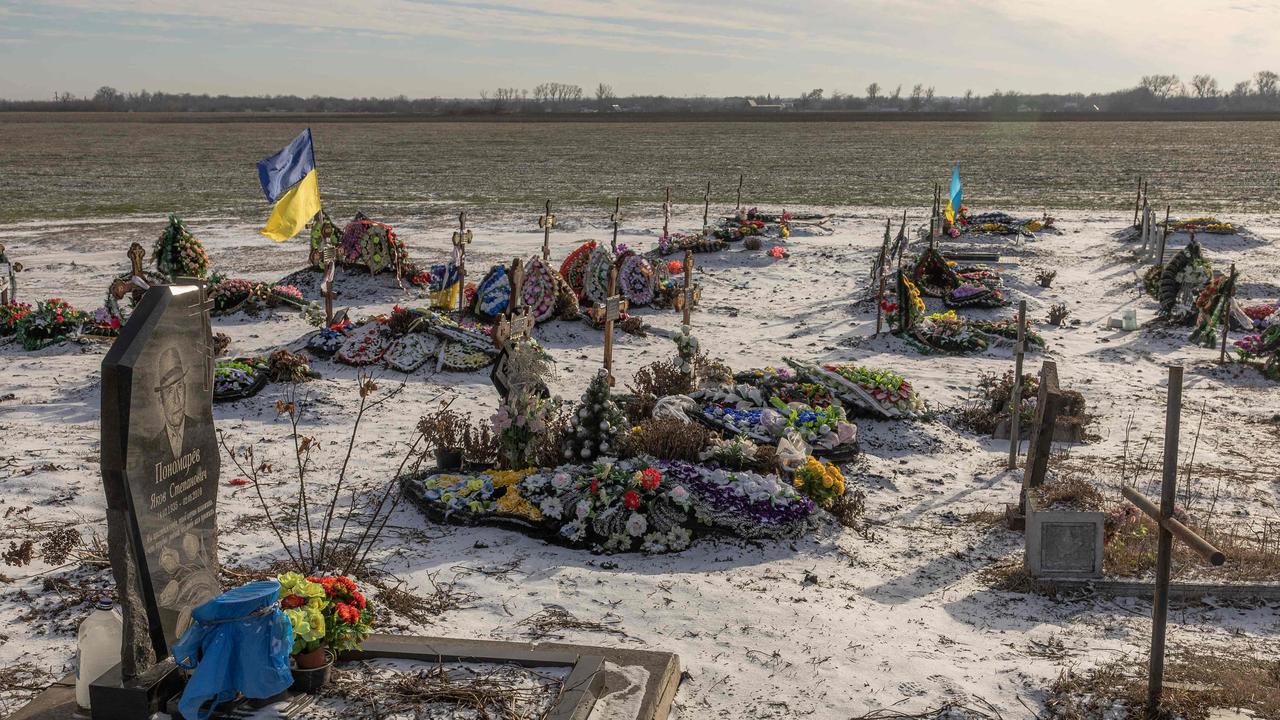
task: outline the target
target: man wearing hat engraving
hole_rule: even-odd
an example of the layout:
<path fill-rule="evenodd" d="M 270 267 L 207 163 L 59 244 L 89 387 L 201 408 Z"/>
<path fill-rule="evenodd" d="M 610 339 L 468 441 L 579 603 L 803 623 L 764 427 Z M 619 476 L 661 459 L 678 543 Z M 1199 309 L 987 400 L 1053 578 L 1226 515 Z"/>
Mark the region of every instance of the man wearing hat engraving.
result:
<path fill-rule="evenodd" d="M 177 349 L 171 347 L 163 350 L 158 363 L 159 378 L 155 387 L 164 423 L 163 429 L 147 443 L 146 448 L 151 463 L 169 464 L 199 446 L 198 428 L 201 421 L 186 414 L 187 392 L 186 373 Z"/>

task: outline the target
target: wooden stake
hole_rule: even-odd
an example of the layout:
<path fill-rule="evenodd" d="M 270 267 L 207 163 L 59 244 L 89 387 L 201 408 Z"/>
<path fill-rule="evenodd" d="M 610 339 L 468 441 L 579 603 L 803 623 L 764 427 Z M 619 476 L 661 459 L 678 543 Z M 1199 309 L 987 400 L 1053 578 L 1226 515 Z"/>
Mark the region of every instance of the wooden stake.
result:
<path fill-rule="evenodd" d="M 544 215 L 539 217 L 538 224 L 544 231 L 544 240 L 542 248 L 542 255 L 544 262 L 549 262 L 550 256 L 549 240 L 552 228 L 555 224 L 555 217 L 551 211 L 551 201 L 548 199 L 545 204 L 545 211 Z"/>
<path fill-rule="evenodd" d="M 684 275 L 685 283 L 683 291 L 682 324 L 687 326 L 691 325 L 691 310 L 694 300 L 693 273 L 693 254 L 691 250 L 686 250 L 684 262 Z"/>
<path fill-rule="evenodd" d="M 737 196 L 735 209 L 741 210 L 741 202 L 742 190 L 745 176 L 741 173 L 737 189 Z"/>
<path fill-rule="evenodd" d="M 703 225 L 704 231 L 708 227 L 709 221 L 709 209 L 711 186 L 711 182 L 707 181 L 704 197 L 704 212 Z"/>
<path fill-rule="evenodd" d="M 1153 623 L 1147 704 L 1147 716 L 1153 720 L 1158 716 L 1162 696 L 1169 587 L 1171 566 L 1172 534 L 1161 521 L 1158 533 L 1157 562 L 1153 606 Z M 1173 514 L 1176 490 L 1183 370 L 1182 366 L 1169 367 L 1162 484 L 1161 488 L 1160 521 L 1169 520 Z"/>
<path fill-rule="evenodd" d="M 665 189 L 665 197 L 662 208 L 663 212 L 663 226 L 662 237 L 669 237 L 669 226 L 671 214 L 671 189 L 668 185 Z"/>
<path fill-rule="evenodd" d="M 611 220 L 613 227 L 613 233 L 611 243 L 611 248 L 616 257 L 617 251 L 617 239 L 620 217 L 620 196 L 615 198 L 615 208 L 611 216 Z"/>
<path fill-rule="evenodd" d="M 1223 299 L 1221 314 L 1222 330 L 1221 346 L 1219 364 L 1225 364 L 1226 360 L 1226 349 L 1231 316 L 1230 311 L 1230 307 L 1234 294 L 1234 282 L 1232 288 L 1232 297 L 1227 297 Z M 1236 267 L 1234 263 L 1232 263 L 1228 280 L 1236 274 Z"/>
<path fill-rule="evenodd" d="M 325 317 L 326 327 L 331 326 L 334 322 L 334 307 L 333 302 L 336 295 L 333 287 L 336 269 L 336 247 L 327 243 L 321 250 L 321 259 L 325 266 L 325 274 L 320 286 L 320 292 L 324 300 Z"/>
<path fill-rule="evenodd" d="M 1157 264 L 1163 267 L 1167 239 L 1170 233 L 1169 229 L 1170 225 L 1170 214 L 1171 206 L 1167 204 L 1165 220 L 1159 245 Z"/>
<path fill-rule="evenodd" d="M 1018 333 L 1017 344 L 1015 348 L 1015 374 L 1010 407 L 1010 443 L 1007 469 L 1016 469 L 1020 447 L 1020 409 L 1025 343 L 1026 319 L 1026 301 L 1022 299 L 1019 303 L 1018 320 Z"/>
<path fill-rule="evenodd" d="M 604 307 L 604 358 L 603 363 L 610 387 L 614 386 L 614 378 L 612 374 L 613 354 L 613 341 L 614 323 L 620 316 L 622 304 L 622 297 L 616 294 L 617 284 L 617 267 L 610 267 L 608 287 L 608 294 Z"/>
<path fill-rule="evenodd" d="M 1138 217 L 1139 209 L 1142 203 L 1142 195 L 1143 181 L 1142 176 L 1139 176 L 1137 183 L 1137 191 L 1135 199 L 1134 214 L 1132 226 L 1136 227 L 1138 224 Z"/>

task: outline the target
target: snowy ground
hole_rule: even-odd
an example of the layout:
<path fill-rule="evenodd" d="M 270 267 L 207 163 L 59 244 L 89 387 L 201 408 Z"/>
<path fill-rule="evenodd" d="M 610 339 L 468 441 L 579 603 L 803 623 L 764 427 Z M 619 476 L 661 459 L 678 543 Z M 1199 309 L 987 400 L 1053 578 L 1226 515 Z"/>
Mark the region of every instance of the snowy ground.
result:
<path fill-rule="evenodd" d="M 788 545 L 706 541 L 671 556 L 601 556 L 555 547 L 509 531 L 437 526 L 406 505 L 375 553 L 376 562 L 420 592 L 450 580 L 477 599 L 427 625 L 389 619 L 394 632 L 525 640 L 520 621 L 553 604 L 583 620 L 614 621 L 618 633 L 567 631 L 568 641 L 660 649 L 678 653 L 687 674 L 676 698 L 675 718 L 848 718 L 885 705 L 912 712 L 949 703 L 994 706 L 1006 718 L 1035 716 L 1047 685 L 1063 670 L 1124 658 L 1143 664 L 1150 625 L 1147 601 L 1064 601 L 993 591 L 978 573 L 1021 550 L 1020 536 L 960 521 L 970 512 L 999 509 L 1015 498 L 1019 475 L 1002 470 L 1007 443 L 960 433 L 942 423 L 859 422 L 866 457 L 847 471 L 866 493 L 873 538 L 835 529 Z M 1195 463 L 1242 471 L 1222 492 L 1218 512 L 1258 520 L 1277 517 L 1280 389 L 1249 368 L 1216 365 L 1217 352 L 1190 346 L 1183 332 L 1106 330 L 1106 317 L 1136 307 L 1140 322 L 1153 318 L 1156 304 L 1140 293 L 1134 266 L 1111 234 L 1131 219 L 1126 212 L 1070 212 L 1057 223 L 1065 233 L 1015 247 L 1002 239 L 989 245 L 1022 262 L 1000 266 L 1013 300 L 1025 299 L 1066 386 L 1081 391 L 1097 416 L 1097 443 L 1071 448 L 1072 457 L 1098 461 L 1098 482 L 1116 482 L 1100 461 L 1119 459 L 1131 416 L 1133 443 L 1152 437 L 1146 456 L 1159 457 L 1167 364 L 1186 365 L 1182 446 L 1189 451 L 1202 404 L 1206 410 Z M 874 306 L 866 301 L 868 268 L 890 209 L 839 207 L 833 236 L 791 238 L 787 261 L 740 249 L 696 257 L 705 296 L 693 324 L 702 345 L 737 369 L 780 362 L 782 356 L 856 361 L 905 373 L 934 409 L 956 405 L 969 396 L 980 371 L 1002 372 L 1013 365 L 1007 348 L 971 356 L 919 356 L 888 335 L 874 338 Z M 98 468 L 99 369 L 106 344 L 64 344 L 30 354 L 11 343 L 0 349 L 0 515 L 64 524 L 104 538 L 103 501 Z M 0 233 L 11 257 L 28 266 L 20 276 L 22 300 L 59 296 L 86 310 L 100 305 L 110 278 L 127 270 L 126 248 L 136 239 L 149 249 L 164 223 L 149 219 L 9 226 Z M 48 577 L 79 585 L 109 582 L 108 570 L 49 567 L 38 560 L 24 567 L 0 567 L 0 668 L 29 661 L 38 673 L 30 685 L 51 681 L 74 665 L 74 630 L 87 605 L 40 619 L 23 619 L 29 606 L 42 607 L 66 589 Z M 485 374 L 420 373 L 410 377 L 399 402 L 375 409 L 364 427 L 355 478 L 373 488 L 393 474 L 417 418 L 438 394 L 458 395 L 456 405 L 488 416 L 497 398 Z M 1280 617 L 1274 608 L 1195 608 L 1171 614 L 1170 646 L 1219 648 L 1234 655 L 1273 656 L 1280 651 Z M 193 216 L 188 223 L 222 272 L 264 280 L 278 279 L 306 261 L 302 242 L 276 245 L 241 220 Z M 1236 261 L 1242 273 L 1241 298 L 1273 301 L 1280 293 L 1280 226 L 1274 218 L 1241 216 L 1254 236 L 1202 239 L 1215 267 Z M 225 485 L 237 472 L 224 458 L 219 514 L 223 563 L 261 566 L 277 551 L 251 488 Z M 354 369 L 317 361 L 325 379 L 305 386 L 313 401 L 305 432 L 322 440 L 322 462 L 339 462 L 355 404 Z M 256 398 L 214 407 L 218 425 L 238 444 L 256 442 L 280 466 L 286 466 L 287 423 L 274 417 L 281 386 L 271 386 Z M 560 366 L 556 392 L 576 399 L 601 359 L 600 334 L 580 324 L 553 321 L 534 332 Z M 542 238 L 530 218 L 477 215 L 470 267 L 536 253 Z M 215 319 L 215 329 L 230 334 L 235 355 L 263 352 L 297 340 L 311 330 L 299 316 Z M 615 353 L 620 386 L 647 362 L 675 354 L 670 340 L 620 336 Z M 420 260 L 443 260 L 452 227 L 389 218 Z M 604 219 L 562 212 L 552 248 L 557 261 L 585 238 L 609 239 Z M 391 285 L 371 297 L 339 299 L 359 316 L 418 301 Z M 654 242 L 656 212 L 624 229 L 620 241 L 647 247 Z M 1080 325 L 1055 328 L 1041 322 L 1050 304 L 1065 302 Z M 677 313 L 639 310 L 654 327 L 677 328 Z M 1032 277 L 1039 266 L 1060 271 L 1052 289 L 1039 288 Z M 685 208 L 671 229 L 693 229 L 702 208 Z M 276 472 L 267 493 L 285 498 L 291 485 Z"/>

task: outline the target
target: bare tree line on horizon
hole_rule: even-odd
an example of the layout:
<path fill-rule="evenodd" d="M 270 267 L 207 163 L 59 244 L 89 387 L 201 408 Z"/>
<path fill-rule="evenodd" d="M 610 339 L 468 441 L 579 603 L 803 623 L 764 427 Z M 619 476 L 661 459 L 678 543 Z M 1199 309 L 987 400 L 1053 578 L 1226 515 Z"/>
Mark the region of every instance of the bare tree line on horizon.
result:
<path fill-rule="evenodd" d="M 1173 74 L 1144 75 L 1135 87 L 1106 93 L 1031 94 L 997 90 L 984 97 L 968 90 L 961 96 L 937 96 L 934 87 L 916 83 L 904 96 L 902 84 L 890 89 L 872 81 L 861 95 L 816 88 L 792 97 L 767 95 L 725 97 L 646 95 L 618 96 L 611 85 L 601 82 L 592 96 L 573 83 L 543 82 L 531 90 L 512 87 L 481 91 L 479 98 L 410 98 L 406 96 L 349 98 L 286 95 L 240 96 L 155 92 L 124 92 L 103 85 L 92 97 L 78 97 L 70 93 L 55 92 L 52 101 L 0 100 L 0 111 L 215 112 L 327 112 L 450 115 L 525 114 L 552 112 L 655 112 L 676 113 L 757 111 L 761 110 L 933 112 L 1128 112 L 1193 111 L 1280 112 L 1280 75 L 1265 69 L 1227 89 L 1209 74 L 1196 74 L 1188 84 Z"/>

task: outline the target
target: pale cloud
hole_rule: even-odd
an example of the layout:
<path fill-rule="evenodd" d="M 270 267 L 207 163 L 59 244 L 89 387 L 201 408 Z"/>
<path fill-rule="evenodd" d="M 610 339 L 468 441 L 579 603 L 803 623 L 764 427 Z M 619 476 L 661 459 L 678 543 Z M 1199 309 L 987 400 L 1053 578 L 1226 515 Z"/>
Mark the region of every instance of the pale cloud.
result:
<path fill-rule="evenodd" d="M 857 91 L 873 80 L 885 85 L 925 83 L 941 94 L 961 94 L 967 87 L 984 94 L 998 88 L 1050 92 L 1109 90 L 1134 85 L 1142 74 L 1210 72 L 1226 86 L 1280 61 L 1280 2 L 1237 0 L 1230 4 L 1205 0 L 808 0 L 789 2 L 754 0 L 329 0 L 301 3 L 237 0 L 0 0 L 7 46 L 34 37 L 51 39 L 38 66 L 0 78 L 0 96 L 45 91 L 41 83 L 90 89 L 104 83 L 132 89 L 144 82 L 173 90 L 339 94 L 477 95 L 481 87 L 529 86 L 548 79 L 590 86 L 603 79 L 622 93 L 708 94 L 797 93 L 812 86 Z M 322 78 L 273 72 L 272 50 L 296 64 L 312 65 Z M 135 46 L 150 33 L 154 42 L 181 35 L 194 62 L 176 51 Z M 86 63 L 87 44 L 105 45 Z"/>

